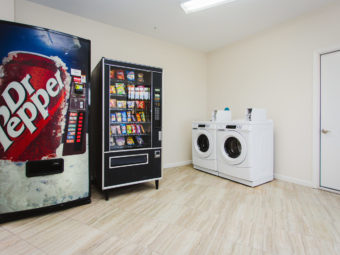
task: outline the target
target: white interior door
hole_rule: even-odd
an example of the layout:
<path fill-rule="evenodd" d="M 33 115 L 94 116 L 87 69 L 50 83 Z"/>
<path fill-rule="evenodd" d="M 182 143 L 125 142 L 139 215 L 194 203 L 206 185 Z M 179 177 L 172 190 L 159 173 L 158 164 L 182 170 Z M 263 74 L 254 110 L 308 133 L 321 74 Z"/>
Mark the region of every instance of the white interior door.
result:
<path fill-rule="evenodd" d="M 340 51 L 337 51 L 321 55 L 321 96 L 320 137 L 320 186 L 326 188 L 340 191 Z"/>

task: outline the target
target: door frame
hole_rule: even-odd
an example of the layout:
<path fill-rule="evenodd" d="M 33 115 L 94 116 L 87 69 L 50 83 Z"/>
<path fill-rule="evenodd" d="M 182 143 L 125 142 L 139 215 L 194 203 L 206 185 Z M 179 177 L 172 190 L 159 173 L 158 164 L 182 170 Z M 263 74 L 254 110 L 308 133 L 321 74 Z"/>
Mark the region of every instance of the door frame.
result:
<path fill-rule="evenodd" d="M 325 190 L 340 194 L 340 192 L 330 189 L 325 188 L 320 186 L 320 175 L 321 153 L 320 149 L 321 137 L 321 81 L 321 56 L 325 54 L 340 51 L 340 46 L 336 46 L 331 48 L 325 49 L 320 49 L 315 51 L 314 54 L 313 79 L 313 164 L 312 162 L 313 168 L 313 174 L 312 179 L 313 187 L 319 189 Z"/>

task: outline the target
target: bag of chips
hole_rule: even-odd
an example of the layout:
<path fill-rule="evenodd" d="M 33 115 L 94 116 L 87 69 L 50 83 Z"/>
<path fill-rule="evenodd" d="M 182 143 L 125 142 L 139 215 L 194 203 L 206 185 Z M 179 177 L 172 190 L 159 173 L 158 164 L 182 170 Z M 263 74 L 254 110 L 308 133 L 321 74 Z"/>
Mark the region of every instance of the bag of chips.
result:
<path fill-rule="evenodd" d="M 135 144 L 133 139 L 134 138 L 130 136 L 128 137 L 127 138 L 127 145 L 134 145 Z"/>
<path fill-rule="evenodd" d="M 117 95 L 123 95 L 127 94 L 125 92 L 125 84 L 123 83 L 117 83 L 115 85 L 116 87 L 116 91 Z"/>
<path fill-rule="evenodd" d="M 113 79 L 115 78 L 115 71 L 116 70 L 112 69 L 110 71 L 110 78 Z"/>
<path fill-rule="evenodd" d="M 128 101 L 127 104 L 127 108 L 132 109 L 134 108 L 135 102 L 133 101 Z"/>
<path fill-rule="evenodd" d="M 115 99 L 110 99 L 109 104 L 110 108 L 116 108 L 117 106 L 117 100 Z"/>
<path fill-rule="evenodd" d="M 113 137 L 110 137 L 109 143 L 110 141 L 110 146 L 115 146 L 116 144 Z"/>
<path fill-rule="evenodd" d="M 124 71 L 122 70 L 117 70 L 116 73 L 116 78 L 120 80 L 124 80 L 125 79 L 124 75 Z"/>
<path fill-rule="evenodd" d="M 125 109 L 126 107 L 126 101 L 124 100 L 117 100 L 117 107 L 121 109 Z"/>
<path fill-rule="evenodd" d="M 145 109 L 145 101 L 136 101 L 136 105 L 137 109 Z"/>
<path fill-rule="evenodd" d="M 123 137 L 116 137 L 116 142 L 118 146 L 124 146 L 125 144 L 125 138 Z"/>
<path fill-rule="evenodd" d="M 145 82 L 144 81 L 144 74 L 142 73 L 138 73 L 137 77 L 137 81 L 141 83 Z"/>
<path fill-rule="evenodd" d="M 116 94 L 116 89 L 115 85 L 110 85 L 110 94 Z"/>
<path fill-rule="evenodd" d="M 144 143 L 143 139 L 139 136 L 136 136 L 136 140 L 139 145 L 143 145 Z"/>
<path fill-rule="evenodd" d="M 134 71 L 126 71 L 127 80 L 130 81 L 134 81 L 135 79 L 135 75 Z"/>
<path fill-rule="evenodd" d="M 117 134 L 117 130 L 115 125 L 114 125 L 110 127 L 111 135 L 116 135 Z"/>

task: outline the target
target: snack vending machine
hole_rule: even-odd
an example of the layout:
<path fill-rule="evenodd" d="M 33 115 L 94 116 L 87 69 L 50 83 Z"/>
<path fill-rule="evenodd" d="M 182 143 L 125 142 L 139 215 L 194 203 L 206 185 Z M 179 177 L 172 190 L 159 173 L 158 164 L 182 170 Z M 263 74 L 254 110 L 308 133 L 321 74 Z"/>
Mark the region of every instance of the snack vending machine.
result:
<path fill-rule="evenodd" d="M 113 188 L 155 180 L 157 189 L 159 180 L 162 176 L 161 152 L 162 124 L 162 95 L 162 69 L 158 68 L 115 61 L 103 58 L 92 73 L 92 99 L 91 116 L 90 159 L 90 165 L 94 175 L 94 179 L 99 189 L 105 192 L 106 199 L 108 199 L 108 190 Z"/>
<path fill-rule="evenodd" d="M 0 32 L 4 35 L 0 41 L 0 57 L 1 61 L 0 70 L 0 222 L 11 220 L 40 213 L 90 202 L 89 172 L 88 161 L 88 105 L 90 65 L 90 41 L 81 38 L 47 29 L 5 21 L 0 21 Z"/>

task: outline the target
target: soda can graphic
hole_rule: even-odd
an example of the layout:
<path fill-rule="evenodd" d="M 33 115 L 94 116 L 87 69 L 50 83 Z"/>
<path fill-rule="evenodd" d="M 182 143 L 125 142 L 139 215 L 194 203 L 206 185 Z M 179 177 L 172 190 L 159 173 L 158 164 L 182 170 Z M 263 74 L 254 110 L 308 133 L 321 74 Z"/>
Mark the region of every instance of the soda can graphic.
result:
<path fill-rule="evenodd" d="M 14 162 L 38 160 L 52 158 L 56 158 L 56 151 L 62 142 L 62 136 L 65 126 L 65 117 L 67 113 L 71 78 L 66 66 L 59 57 L 50 57 L 29 52 L 10 52 L 5 59 L 4 57 L 0 70 L 0 159 L 5 160 L 9 160 Z"/>

